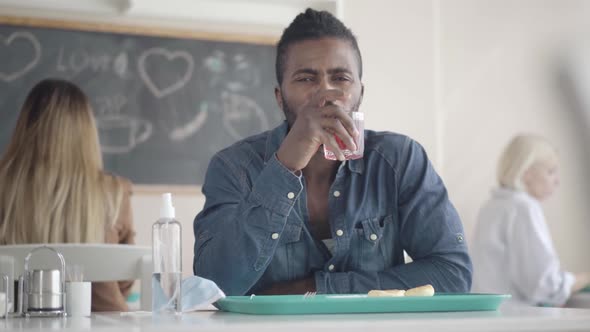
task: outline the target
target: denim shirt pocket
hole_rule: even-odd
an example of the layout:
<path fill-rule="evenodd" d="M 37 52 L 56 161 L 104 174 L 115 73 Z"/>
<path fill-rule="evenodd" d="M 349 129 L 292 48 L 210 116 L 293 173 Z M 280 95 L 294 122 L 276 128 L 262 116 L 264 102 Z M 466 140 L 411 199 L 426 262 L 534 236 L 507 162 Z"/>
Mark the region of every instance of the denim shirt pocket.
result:
<path fill-rule="evenodd" d="M 291 223 L 287 223 L 281 236 L 279 244 L 283 245 L 299 241 L 301 236 L 302 229 L 302 225 L 293 224 Z"/>
<path fill-rule="evenodd" d="M 354 253 L 356 257 L 356 268 L 367 271 L 381 271 L 393 265 L 394 255 L 394 242 L 396 237 L 396 233 L 393 215 L 371 218 L 363 220 L 357 223 L 355 230 L 356 234 L 354 249 Z"/>

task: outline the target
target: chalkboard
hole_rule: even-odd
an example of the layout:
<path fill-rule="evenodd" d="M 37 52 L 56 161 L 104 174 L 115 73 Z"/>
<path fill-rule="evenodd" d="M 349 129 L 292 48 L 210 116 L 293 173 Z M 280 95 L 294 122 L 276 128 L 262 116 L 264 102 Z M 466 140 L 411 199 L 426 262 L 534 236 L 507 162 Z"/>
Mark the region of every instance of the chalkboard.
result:
<path fill-rule="evenodd" d="M 130 33 L 88 31 L 70 28 L 52 28 L 11 23 L 0 19 L 0 152 L 4 152 L 12 133 L 19 112 L 27 93 L 40 80 L 49 77 L 68 79 L 80 86 L 89 97 L 96 116 L 105 166 L 107 170 L 130 179 L 136 184 L 157 185 L 201 185 L 211 157 L 214 153 L 238 140 L 274 127 L 284 119 L 276 104 L 273 92 L 275 84 L 274 66 L 275 48 L 271 43 L 257 44 L 248 42 L 179 37 L 163 37 Z"/>

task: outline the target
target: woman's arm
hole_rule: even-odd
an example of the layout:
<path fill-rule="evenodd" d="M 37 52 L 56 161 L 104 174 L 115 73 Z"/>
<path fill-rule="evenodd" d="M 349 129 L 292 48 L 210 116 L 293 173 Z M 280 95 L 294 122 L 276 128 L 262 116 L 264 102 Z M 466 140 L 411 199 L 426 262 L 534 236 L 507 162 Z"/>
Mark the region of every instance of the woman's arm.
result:
<path fill-rule="evenodd" d="M 133 223 L 132 209 L 131 206 L 132 184 L 127 180 L 123 180 L 123 194 L 119 216 L 116 223 L 120 226 L 118 233 L 119 237 L 118 242 L 120 244 L 135 244 L 135 231 Z M 121 294 L 126 299 L 130 294 L 134 281 L 119 281 L 118 283 Z"/>
<path fill-rule="evenodd" d="M 590 286 L 590 272 L 585 272 L 581 273 L 576 273 L 574 274 L 575 280 L 574 284 L 572 285 L 571 294 L 576 293 L 580 291 L 585 288 Z"/>
<path fill-rule="evenodd" d="M 521 205 L 516 212 L 516 216 L 510 232 L 511 236 L 509 247 L 510 256 L 509 269 L 512 281 L 518 288 L 520 295 L 532 304 L 546 304 L 561 306 L 567 301 L 571 293 L 574 282 L 574 275 L 562 269 L 551 239 L 550 234 L 545 222 L 544 216 L 540 207 Z"/>

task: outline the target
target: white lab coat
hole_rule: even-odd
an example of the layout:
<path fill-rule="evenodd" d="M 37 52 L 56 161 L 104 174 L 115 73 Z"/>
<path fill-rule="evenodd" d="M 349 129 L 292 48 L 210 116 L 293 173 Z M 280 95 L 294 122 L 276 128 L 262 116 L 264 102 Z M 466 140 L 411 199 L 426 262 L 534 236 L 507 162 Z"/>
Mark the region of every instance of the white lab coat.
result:
<path fill-rule="evenodd" d="M 561 269 L 544 216 L 540 203 L 536 199 L 524 192 L 501 188 L 493 191 L 491 197 L 480 210 L 474 235 L 470 246 L 474 268 L 472 292 L 479 293 L 500 293 L 511 294 L 515 301 L 533 305 L 545 304 L 557 306 L 563 305 L 569 297 L 575 278 L 572 274 Z"/>

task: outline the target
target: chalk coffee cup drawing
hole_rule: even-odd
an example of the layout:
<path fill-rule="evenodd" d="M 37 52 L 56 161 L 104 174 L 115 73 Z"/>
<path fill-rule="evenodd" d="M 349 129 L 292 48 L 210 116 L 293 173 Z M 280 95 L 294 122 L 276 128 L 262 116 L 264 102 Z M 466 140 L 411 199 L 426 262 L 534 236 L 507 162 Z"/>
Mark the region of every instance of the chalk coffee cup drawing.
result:
<path fill-rule="evenodd" d="M 71 281 L 66 283 L 66 311 L 68 316 L 73 317 L 86 317 L 90 316 L 91 312 L 91 282 Z"/>
<path fill-rule="evenodd" d="M 103 152 L 116 154 L 119 153 L 126 153 L 132 150 L 138 145 L 147 140 L 152 134 L 153 128 L 151 122 L 138 118 L 134 118 L 126 115 L 117 114 L 97 117 L 97 126 L 99 131 L 101 147 Z"/>

